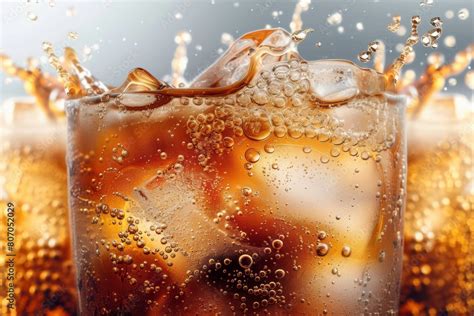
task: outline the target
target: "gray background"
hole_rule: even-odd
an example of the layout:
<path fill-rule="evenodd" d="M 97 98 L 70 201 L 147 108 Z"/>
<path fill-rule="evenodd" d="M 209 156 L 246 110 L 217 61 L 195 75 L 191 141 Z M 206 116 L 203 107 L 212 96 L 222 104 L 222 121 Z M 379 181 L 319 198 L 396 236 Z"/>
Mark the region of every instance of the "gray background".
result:
<path fill-rule="evenodd" d="M 128 71 L 137 66 L 146 68 L 158 78 L 162 78 L 171 72 L 170 64 L 175 48 L 174 38 L 177 31 L 186 30 L 192 33 L 192 41 L 188 47 L 189 62 L 185 77 L 189 80 L 219 57 L 218 50 L 226 47 L 221 41 L 221 34 L 226 31 L 236 38 L 244 33 L 270 25 L 288 28 L 297 1 L 265 0 L 258 1 L 240 0 L 115 1 L 107 0 L 85 1 L 55 1 L 55 7 L 48 6 L 49 0 L 2 1 L 0 7 L 1 27 L 0 48 L 2 52 L 9 55 L 19 64 L 23 65 L 28 56 L 44 56 L 40 46 L 43 41 L 51 41 L 59 55 L 63 46 L 71 46 L 81 54 L 85 46 L 92 47 L 92 54 L 84 64 L 97 77 L 108 84 L 117 85 L 123 81 Z M 395 49 L 396 44 L 404 42 L 407 36 L 401 37 L 385 29 L 392 15 L 402 15 L 402 23 L 409 33 L 411 15 L 419 14 L 422 18 L 420 34 L 430 29 L 429 18 L 439 15 L 444 21 L 442 37 L 437 50 L 445 55 L 447 61 L 451 60 L 456 52 L 474 41 L 473 34 L 474 0 L 437 0 L 429 7 L 420 7 L 420 0 L 395 1 L 391 0 L 335 0 L 329 1 L 313 0 L 309 11 L 303 13 L 304 26 L 316 29 L 300 46 L 300 53 L 307 59 L 339 58 L 357 61 L 357 53 L 366 49 L 369 42 L 375 39 L 382 39 L 387 45 L 387 63 L 391 62 L 399 54 Z M 21 83 L 16 80 L 11 81 L 0 75 L 0 98 L 24 94 Z M 417 60 L 408 67 L 420 73 L 426 64 L 426 56 L 434 50 L 418 44 L 416 48 Z M 464 74 L 457 77 L 457 85 L 448 85 L 444 88 L 449 92 L 460 92 L 472 97 L 472 91 L 464 86 Z M 336 26 L 329 25 L 326 21 L 328 15 L 340 11 L 344 19 L 340 25 L 344 27 L 344 33 L 339 33 Z M 444 36 L 455 35 L 458 44 L 453 48 L 446 47 L 443 42 Z M 467 8 L 471 16 L 466 20 L 460 20 L 457 15 L 460 8 Z M 454 11 L 454 19 L 445 19 L 445 13 L 448 9 Z M 67 37 L 68 32 L 77 32 L 79 37 L 75 41 Z M 28 20 L 29 11 L 39 16 L 36 21 Z M 43 58 L 41 67 L 48 71 L 53 71 Z M 359 32 L 355 26 L 357 22 L 363 22 L 364 30 Z M 73 6 L 75 16 L 67 16 L 66 11 Z M 322 47 L 314 47 L 318 41 L 322 42 Z M 271 14 L 275 11 L 282 13 L 275 17 Z M 199 51 L 196 46 L 203 46 Z"/>

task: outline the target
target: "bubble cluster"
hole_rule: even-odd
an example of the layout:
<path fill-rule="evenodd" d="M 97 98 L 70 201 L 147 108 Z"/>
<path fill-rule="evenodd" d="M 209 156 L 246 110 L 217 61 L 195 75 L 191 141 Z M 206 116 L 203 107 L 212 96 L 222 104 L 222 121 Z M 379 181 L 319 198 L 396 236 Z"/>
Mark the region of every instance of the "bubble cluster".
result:
<path fill-rule="evenodd" d="M 15 310 L 19 313 L 42 313 L 59 312 L 72 314 L 76 312 L 76 295 L 73 264 L 71 258 L 70 247 L 67 194 L 66 185 L 67 181 L 65 167 L 63 163 L 64 155 L 64 149 L 57 145 L 49 146 L 47 151 L 41 144 L 19 138 L 11 142 L 8 137 L 0 139 L 0 171 L 6 182 L 0 181 L 0 208 L 7 210 L 7 202 L 13 203 L 15 210 L 15 291 L 16 303 Z M 6 252 L 7 242 L 6 235 L 0 238 L 0 261 L 5 265 L 9 258 Z M 3 300 L 0 305 L 0 314 L 8 314 L 11 310 L 6 307 L 7 301 Z M 0 215 L 1 222 L 7 225 L 6 211 Z M 7 282 L 0 282 L 0 289 L 6 293 Z M 42 136 L 50 137 L 60 143 L 56 136 L 42 132 Z"/>

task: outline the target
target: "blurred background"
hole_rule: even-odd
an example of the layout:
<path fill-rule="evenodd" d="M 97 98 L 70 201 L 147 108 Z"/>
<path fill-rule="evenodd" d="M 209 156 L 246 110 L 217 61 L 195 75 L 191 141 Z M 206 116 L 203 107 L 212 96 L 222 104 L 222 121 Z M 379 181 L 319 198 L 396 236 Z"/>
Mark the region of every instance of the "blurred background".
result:
<path fill-rule="evenodd" d="M 54 45 L 57 54 L 61 55 L 64 46 L 71 46 L 79 53 L 84 65 L 98 78 L 110 85 L 119 85 L 124 79 L 128 71 L 135 67 L 144 67 L 161 80 L 172 71 L 170 65 L 175 49 L 175 35 L 182 30 L 190 32 L 191 40 L 188 46 L 188 65 L 185 76 L 189 81 L 214 61 L 227 47 L 225 41 L 256 29 L 268 27 L 280 27 L 288 29 L 297 1 L 293 0 L 177 0 L 129 1 L 107 0 L 85 1 L 23 0 L 22 1 L 1 1 L 1 19 L 0 46 L 1 52 L 10 56 L 18 65 L 24 65 L 28 57 L 39 58 L 41 67 L 47 71 L 52 71 L 41 48 L 42 41 L 49 41 Z M 405 0 L 401 1 L 381 0 L 312 0 L 308 11 L 302 13 L 304 27 L 315 29 L 300 46 L 300 53 L 307 59 L 321 59 L 325 58 L 348 59 L 361 64 L 357 59 L 358 52 L 366 49 L 369 42 L 376 39 L 382 39 L 387 47 L 387 65 L 399 55 L 399 50 L 409 33 L 411 15 L 422 16 L 421 34 L 432 28 L 429 23 L 430 17 L 439 16 L 444 21 L 442 37 L 436 50 L 444 55 L 447 63 L 453 58 L 455 53 L 473 42 L 473 0 Z M 17 80 L 0 75 L 2 98 L 24 94 L 21 83 Z M 417 44 L 416 49 L 416 60 L 405 69 L 415 69 L 418 75 L 425 69 L 427 56 L 435 50 Z M 465 72 L 446 83 L 445 91 L 460 92 L 471 98 L 473 92 L 464 85 Z M 400 15 L 402 27 L 397 33 L 388 32 L 387 27 L 394 15 Z"/>

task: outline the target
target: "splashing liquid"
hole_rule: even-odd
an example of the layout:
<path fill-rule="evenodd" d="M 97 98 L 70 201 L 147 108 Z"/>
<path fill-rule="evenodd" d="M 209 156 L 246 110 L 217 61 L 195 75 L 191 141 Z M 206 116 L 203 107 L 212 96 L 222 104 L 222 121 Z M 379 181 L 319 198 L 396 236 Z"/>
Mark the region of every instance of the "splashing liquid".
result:
<path fill-rule="evenodd" d="M 296 6 L 294 12 L 292 16 L 292 20 L 290 24 L 290 29 L 293 33 L 297 31 L 302 30 L 303 26 L 303 22 L 301 16 L 302 13 L 308 11 L 311 3 L 311 0 L 299 0 L 299 1 Z"/>
<path fill-rule="evenodd" d="M 16 77 L 23 81 L 26 92 L 35 98 L 36 102 L 47 115 L 49 119 L 53 120 L 64 116 L 62 105 L 64 98 L 63 88 L 59 82 L 53 77 L 41 71 L 35 64 L 31 58 L 28 67 L 24 68 L 17 65 L 7 56 L 3 54 L 0 54 L 0 69 L 10 76 Z"/>
<path fill-rule="evenodd" d="M 420 16 L 413 16 L 411 20 L 412 25 L 410 37 L 406 41 L 404 47 L 401 54 L 392 64 L 389 69 L 385 74 L 387 85 L 387 89 L 390 91 L 395 91 L 399 78 L 400 78 L 401 70 L 406 63 L 410 54 L 413 53 L 413 46 L 419 42 L 418 27 L 421 21 Z"/>
<path fill-rule="evenodd" d="M 415 89 L 416 96 L 408 109 L 410 116 L 414 117 L 418 116 L 424 107 L 429 103 L 433 96 L 440 92 L 445 85 L 446 78 L 459 74 L 467 68 L 474 57 L 474 44 L 471 44 L 463 50 L 457 53 L 454 59 L 451 63 L 443 65 L 441 60 L 439 60 L 434 63 L 429 65 L 420 79 L 413 84 L 413 88 Z M 401 86 L 399 90 L 405 91 L 411 87 L 405 87 Z"/>
<path fill-rule="evenodd" d="M 177 34 L 175 38 L 175 42 L 177 45 L 171 64 L 172 70 L 172 86 L 178 87 L 188 85 L 184 77 L 184 73 L 186 69 L 188 61 L 187 54 L 187 50 L 186 46 L 191 42 L 191 36 L 187 31 L 182 31 Z"/>

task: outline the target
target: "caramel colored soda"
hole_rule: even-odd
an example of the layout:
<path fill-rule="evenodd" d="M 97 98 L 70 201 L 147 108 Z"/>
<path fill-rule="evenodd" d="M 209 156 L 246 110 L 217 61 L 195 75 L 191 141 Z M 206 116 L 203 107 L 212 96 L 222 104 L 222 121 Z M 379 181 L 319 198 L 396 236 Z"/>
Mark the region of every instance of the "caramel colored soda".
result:
<path fill-rule="evenodd" d="M 2 105 L 0 116 L 0 204 L 1 208 L 0 221 L 2 232 L 0 238 L 0 265 L 2 266 L 0 282 L 0 315 L 73 315 L 76 309 L 75 280 L 71 255 L 68 214 L 66 165 L 65 164 L 65 139 L 66 133 L 65 120 L 52 122 L 36 103 L 33 98 L 8 100 Z M 7 225 L 7 205 L 12 205 L 14 209 L 14 241 L 13 251 L 7 250 Z M 14 280 L 8 277 L 7 261 L 14 258 Z M 14 308 L 9 308 L 9 289 L 14 289 Z M 13 286 L 8 285 L 13 282 Z"/>
<path fill-rule="evenodd" d="M 436 315 L 448 313 L 455 315 L 471 315 L 474 311 L 474 304 L 473 242 L 474 218 L 472 213 L 474 200 L 473 165 L 473 145 L 474 141 L 472 105 L 463 96 L 449 95 L 438 95 L 427 104 L 417 118 L 409 119 L 409 152 L 408 188 L 405 233 L 405 251 L 402 293 L 402 311 L 404 315 Z"/>
<path fill-rule="evenodd" d="M 405 232 L 404 263 L 401 294 L 401 315 L 471 315 L 474 311 L 473 243 L 474 215 L 472 211 L 474 199 L 473 166 L 472 162 L 474 137 L 473 128 L 474 117 L 471 103 L 462 95 L 440 93 L 449 77 L 460 74 L 469 66 L 474 55 L 474 45 L 472 44 L 457 53 L 451 63 L 443 64 L 443 56 L 438 53 L 430 56 L 426 70 L 419 80 L 401 89 L 410 90 L 413 96 L 408 115 L 408 157 L 407 206 L 405 218 Z"/>
<path fill-rule="evenodd" d="M 374 70 L 362 69 L 347 61 L 304 61 L 294 50 L 295 37 L 280 29 L 253 32 L 243 36 L 212 66 L 191 83 L 189 88 L 177 89 L 159 81 L 140 68 L 132 72 L 124 85 L 102 94 L 73 99 L 67 104 L 69 186 L 81 313 L 85 315 L 142 315 L 323 314 L 334 315 L 371 313 L 396 314 L 398 309 L 402 251 L 402 224 L 405 189 L 405 164 L 404 99 L 385 92 L 385 78 Z"/>

